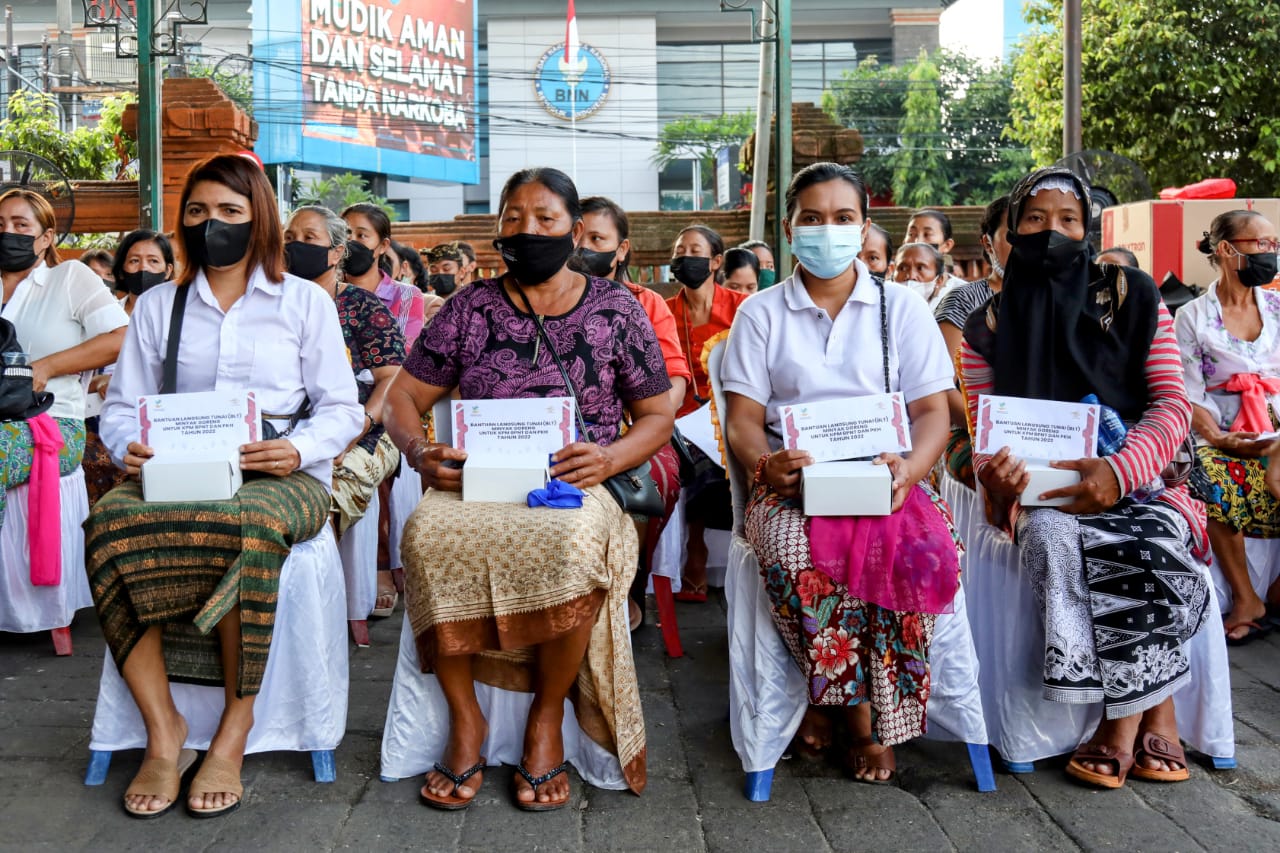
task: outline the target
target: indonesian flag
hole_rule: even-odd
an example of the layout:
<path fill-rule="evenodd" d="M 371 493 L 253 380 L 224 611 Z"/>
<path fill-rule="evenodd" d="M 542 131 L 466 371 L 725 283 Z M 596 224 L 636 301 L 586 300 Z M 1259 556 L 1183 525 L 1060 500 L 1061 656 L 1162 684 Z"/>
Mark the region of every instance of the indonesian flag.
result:
<path fill-rule="evenodd" d="M 580 49 L 580 40 L 575 9 L 574 0 L 569 0 L 568 5 L 565 44 L 564 63 L 571 67 L 577 65 Z"/>

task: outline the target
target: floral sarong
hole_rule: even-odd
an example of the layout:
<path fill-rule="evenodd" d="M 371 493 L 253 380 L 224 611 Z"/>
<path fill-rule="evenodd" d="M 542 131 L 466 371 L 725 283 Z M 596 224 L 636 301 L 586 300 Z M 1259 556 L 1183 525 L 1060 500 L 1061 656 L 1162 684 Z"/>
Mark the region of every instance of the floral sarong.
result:
<path fill-rule="evenodd" d="M 30 427 L 25 420 L 0 422 L 0 526 L 3 525 L 6 490 L 27 483 L 30 476 L 34 450 L 34 444 Z M 83 421 L 77 419 L 54 418 L 63 439 L 63 446 L 58 455 L 60 476 L 65 476 L 73 472 L 80 466 L 85 450 L 86 435 Z"/>

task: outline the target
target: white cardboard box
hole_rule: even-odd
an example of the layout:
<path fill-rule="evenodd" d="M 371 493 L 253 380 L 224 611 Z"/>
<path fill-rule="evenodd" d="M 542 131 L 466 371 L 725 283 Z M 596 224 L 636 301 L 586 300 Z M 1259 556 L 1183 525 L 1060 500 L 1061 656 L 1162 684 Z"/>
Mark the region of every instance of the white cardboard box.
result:
<path fill-rule="evenodd" d="M 528 493 L 536 489 L 544 488 L 547 482 L 547 470 L 545 464 L 533 462 L 523 466 L 515 459 L 485 460 L 472 457 L 464 463 L 462 479 L 462 501 L 526 503 Z"/>
<path fill-rule="evenodd" d="M 237 452 L 234 459 L 213 459 L 201 461 L 162 461 L 152 458 L 141 467 L 141 477 L 144 499 L 148 502 L 176 502 L 226 500 L 234 496 L 242 484 L 243 477 Z"/>
<path fill-rule="evenodd" d="M 1039 494 L 1077 484 L 1082 480 L 1078 471 L 1051 468 L 1047 463 L 1027 462 L 1027 472 L 1031 475 L 1030 483 L 1019 498 L 1022 507 L 1054 507 L 1063 506 L 1072 502 L 1074 498 L 1058 498 L 1045 501 L 1039 500 Z"/>
<path fill-rule="evenodd" d="M 811 516 L 886 516 L 892 513 L 892 474 L 888 465 L 875 465 L 870 461 L 834 461 L 814 464 L 803 468 L 802 487 L 804 514 Z"/>

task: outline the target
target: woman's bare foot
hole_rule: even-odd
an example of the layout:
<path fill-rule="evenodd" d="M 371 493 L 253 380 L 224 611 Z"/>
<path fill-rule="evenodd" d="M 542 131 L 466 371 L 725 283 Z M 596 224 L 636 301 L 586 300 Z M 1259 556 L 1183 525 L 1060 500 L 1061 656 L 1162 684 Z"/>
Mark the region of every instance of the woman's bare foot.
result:
<path fill-rule="evenodd" d="M 377 575 L 377 594 L 373 611 L 386 611 L 394 609 L 397 599 L 398 593 L 390 570 L 378 570 Z"/>
<path fill-rule="evenodd" d="M 461 775 L 481 761 L 481 750 L 488 731 L 487 723 L 477 707 L 473 713 L 453 715 L 448 741 L 440 763 L 456 774 Z M 477 773 L 455 788 L 455 783 L 435 769 L 426 775 L 426 783 L 420 792 L 425 796 L 429 794 L 435 798 L 454 797 L 471 800 L 479 791 L 483 780 L 483 770 Z"/>
<path fill-rule="evenodd" d="M 530 711 L 524 741 L 523 765 L 535 779 L 559 767 L 565 761 L 561 727 L 563 722 L 563 703 L 554 708 L 541 708 L 536 700 Z M 571 794 L 569 774 L 561 773 L 537 787 L 536 795 L 531 785 L 519 774 L 515 775 L 516 797 L 522 803 L 552 804 L 566 800 Z"/>
<path fill-rule="evenodd" d="M 186 721 L 175 709 L 171 718 L 156 726 L 148 732 L 148 742 L 144 757 L 177 762 L 189 730 Z M 158 812 L 168 808 L 172 801 L 160 796 L 148 795 L 131 795 L 124 798 L 126 806 L 133 811 L 142 812 Z"/>
<path fill-rule="evenodd" d="M 1137 747 L 1142 747 L 1141 734 L 1153 733 L 1166 741 L 1175 748 L 1180 744 L 1172 697 L 1146 712 L 1141 716 Z M 1186 769 L 1185 764 L 1167 758 L 1163 759 L 1151 755 L 1145 751 L 1135 750 L 1136 763 L 1145 769 L 1164 772 L 1174 772 Z"/>
<path fill-rule="evenodd" d="M 831 746 L 833 738 L 833 725 L 827 709 L 820 706 L 809 706 L 794 739 L 803 753 L 815 757 L 822 754 Z"/>
<path fill-rule="evenodd" d="M 224 715 L 206 753 L 206 762 L 209 756 L 216 756 L 234 767 L 237 771 L 242 767 L 247 740 L 253 724 L 253 717 L 251 712 Z M 223 809 L 232 805 L 240 799 L 240 795 L 230 791 L 221 791 L 189 796 L 188 806 L 195 811 Z"/>
<path fill-rule="evenodd" d="M 896 769 L 895 757 L 892 748 L 878 744 L 867 739 L 851 745 L 846 761 L 846 765 L 857 781 L 872 783 L 884 783 L 892 779 Z"/>
<path fill-rule="evenodd" d="M 1266 603 L 1254 593 L 1248 599 L 1243 596 L 1236 596 L 1231 610 L 1223 619 L 1224 627 L 1227 638 L 1234 641 L 1242 640 L 1249 632 L 1250 628 L 1249 623 L 1260 623 L 1267 615 Z"/>

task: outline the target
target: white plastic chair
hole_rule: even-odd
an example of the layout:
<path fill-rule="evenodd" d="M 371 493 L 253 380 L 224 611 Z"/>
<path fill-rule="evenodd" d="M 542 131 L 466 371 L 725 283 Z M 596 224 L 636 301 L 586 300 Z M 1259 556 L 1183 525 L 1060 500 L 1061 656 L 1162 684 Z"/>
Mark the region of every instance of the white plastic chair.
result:
<path fill-rule="evenodd" d="M 1270 587 L 1280 579 L 1280 539 L 1245 538 L 1246 557 L 1251 584 L 1257 595 L 1265 601 Z M 1222 614 L 1228 613 L 1232 607 L 1233 599 L 1232 592 L 1221 571 L 1219 565 L 1215 560 L 1210 569 Z"/>
<path fill-rule="evenodd" d="M 753 549 L 742 533 L 748 492 L 746 476 L 726 445 L 726 459 L 733 499 L 734 527 L 725 578 L 728 619 L 730 671 L 730 720 L 732 741 L 746 773 L 745 795 L 751 801 L 768 801 L 775 767 L 800 726 L 807 707 L 807 692 L 803 677 L 773 625 L 770 605 Z M 978 659 L 971 636 L 963 587 L 956 594 L 953 613 L 938 615 L 929 654 L 932 688 L 927 707 L 928 739 L 964 741 L 979 792 L 995 791 L 978 679 Z M 724 348 L 721 342 L 709 354 L 708 371 L 718 412 L 727 412 L 720 374 Z"/>
<path fill-rule="evenodd" d="M 346 593 L 347 618 L 353 640 L 358 647 L 370 646 L 367 621 L 376 603 L 377 593 L 377 573 L 378 525 L 381 502 L 376 488 L 364 515 L 347 530 L 338 545 Z"/>
<path fill-rule="evenodd" d="M 84 473 L 81 467 L 59 479 L 62 575 L 61 583 L 56 586 L 32 586 L 30 578 L 30 564 L 27 537 L 29 484 L 23 484 L 7 490 L 5 516 L 0 528 L 0 631 L 18 633 L 51 632 L 56 655 L 63 656 L 73 653 L 69 627 L 77 610 L 93 606 L 84 559 L 84 536 L 82 526 L 89 513 Z"/>
<path fill-rule="evenodd" d="M 1101 716 L 1101 704 L 1082 705 L 1053 702 L 1042 697 L 1044 626 L 1031 584 L 1022 577 L 1017 546 L 1002 532 L 988 524 L 977 493 L 948 476 L 943 479 L 942 494 L 953 510 L 957 527 L 969 548 L 963 560 L 962 583 L 974 610 L 982 615 L 974 623 L 974 639 L 981 664 L 980 680 L 989 738 L 1011 773 L 1033 773 L 1035 761 L 1071 752 L 1091 736 Z M 1216 770 L 1236 767 L 1229 667 L 1220 614 L 1211 584 L 1206 624 L 1188 645 L 1191 681 L 1174 694 L 1175 713 L 1181 738 L 1211 758 Z"/>
<path fill-rule="evenodd" d="M 273 751 L 310 751 L 316 783 L 336 780 L 334 753 L 345 732 L 348 698 L 348 647 L 346 639 L 346 608 L 341 564 L 332 531 L 327 524 L 319 535 L 294 547 L 282 567 L 274 630 L 262 686 L 254 707 L 254 723 L 247 742 L 246 754 Z M 92 729 L 89 766 L 85 778 L 85 785 L 101 785 L 105 780 L 114 750 L 145 748 L 146 733 L 140 713 L 108 650 L 105 657 Z M 200 750 L 208 749 L 224 707 L 224 687 L 173 683 L 169 687 L 189 729 L 185 747 Z"/>

